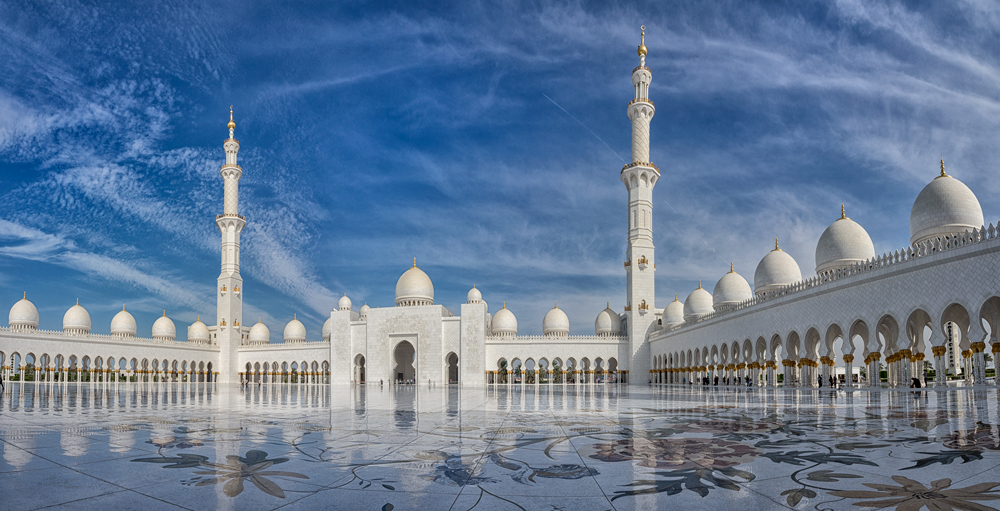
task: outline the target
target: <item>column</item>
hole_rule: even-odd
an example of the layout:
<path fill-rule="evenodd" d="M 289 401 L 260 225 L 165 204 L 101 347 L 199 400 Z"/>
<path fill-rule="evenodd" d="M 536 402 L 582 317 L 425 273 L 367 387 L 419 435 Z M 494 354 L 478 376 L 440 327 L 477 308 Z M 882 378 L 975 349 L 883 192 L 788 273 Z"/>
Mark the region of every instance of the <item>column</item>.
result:
<path fill-rule="evenodd" d="M 842 356 L 845 363 L 845 388 L 853 388 L 853 366 L 854 354 L 846 354 Z"/>

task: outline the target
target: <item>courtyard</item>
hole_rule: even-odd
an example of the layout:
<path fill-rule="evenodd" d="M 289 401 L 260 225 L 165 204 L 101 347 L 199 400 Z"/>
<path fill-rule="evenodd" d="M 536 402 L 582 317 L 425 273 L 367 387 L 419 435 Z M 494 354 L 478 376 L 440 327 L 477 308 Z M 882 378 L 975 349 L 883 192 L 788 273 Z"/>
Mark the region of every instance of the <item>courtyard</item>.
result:
<path fill-rule="evenodd" d="M 461 388 L 457 386 L 264 384 L 245 387 L 203 383 L 7 383 L 0 413 L 0 485 L 4 509 L 213 509 L 530 510 L 779 509 L 920 509 L 993 509 L 1000 499 L 1000 438 L 997 387 L 854 390 L 680 386 L 636 387 L 609 384 Z"/>

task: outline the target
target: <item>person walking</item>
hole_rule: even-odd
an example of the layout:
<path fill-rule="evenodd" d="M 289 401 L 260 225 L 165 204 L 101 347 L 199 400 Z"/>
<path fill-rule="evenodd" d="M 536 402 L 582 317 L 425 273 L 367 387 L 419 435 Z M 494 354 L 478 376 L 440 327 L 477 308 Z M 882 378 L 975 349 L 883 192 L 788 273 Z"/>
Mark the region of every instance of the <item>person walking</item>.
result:
<path fill-rule="evenodd" d="M 3 375 L 2 371 L 0 371 L 0 396 L 4 395 L 5 389 Z"/>

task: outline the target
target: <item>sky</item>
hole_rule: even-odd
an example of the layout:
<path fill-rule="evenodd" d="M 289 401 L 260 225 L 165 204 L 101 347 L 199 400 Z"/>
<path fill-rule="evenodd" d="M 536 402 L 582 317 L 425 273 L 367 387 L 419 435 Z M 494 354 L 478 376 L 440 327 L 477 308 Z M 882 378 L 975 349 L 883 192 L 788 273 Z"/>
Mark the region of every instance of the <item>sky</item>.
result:
<path fill-rule="evenodd" d="M 494 313 L 506 301 L 524 334 L 540 334 L 542 317 L 556 300 L 569 316 L 572 334 L 589 334 L 606 303 L 620 313 L 625 303 L 626 190 L 618 175 L 630 156 L 631 129 L 626 113 L 641 24 L 645 27 L 656 114 L 651 124 L 651 159 L 663 173 L 653 193 L 658 307 L 695 289 L 700 278 L 709 291 L 732 263 L 751 283 L 756 265 L 778 238 L 807 276 L 814 274 L 816 241 L 845 203 L 847 215 L 867 229 L 879 254 L 908 245 L 910 208 L 919 190 L 938 174 L 939 159 L 980 198 L 987 223 L 998 220 L 1000 107 L 1000 3 L 974 0 L 947 2 L 844 1 L 538 2 L 21 2 L 0 0 L 0 302 L 15 303 L 25 291 L 39 309 L 42 329 L 60 330 L 63 312 L 79 299 L 93 317 L 93 333 L 109 333 L 110 318 L 124 306 L 137 317 L 140 336 L 149 336 L 152 322 L 166 311 L 178 326 L 179 341 L 199 315 L 213 324 L 220 237 L 213 218 L 222 211 L 221 166 L 230 104 L 234 109 L 241 149 L 240 211 L 249 220 L 241 238 L 246 324 L 261 317 L 277 342 L 284 324 L 297 314 L 314 342 L 340 295 L 374 307 L 393 306 L 395 280 L 416 261 L 435 284 L 435 301 L 457 313 L 470 287 L 477 286 Z"/>

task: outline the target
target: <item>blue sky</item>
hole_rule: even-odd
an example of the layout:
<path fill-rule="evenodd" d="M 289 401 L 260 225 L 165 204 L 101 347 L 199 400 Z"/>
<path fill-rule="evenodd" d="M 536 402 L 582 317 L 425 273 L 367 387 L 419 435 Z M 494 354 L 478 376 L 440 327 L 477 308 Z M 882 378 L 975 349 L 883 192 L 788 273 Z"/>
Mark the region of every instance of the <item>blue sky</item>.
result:
<path fill-rule="evenodd" d="M 701 278 L 709 290 L 732 262 L 747 279 L 778 236 L 806 275 L 813 274 L 815 242 L 846 202 L 848 215 L 868 230 L 879 253 L 906 246 L 911 201 L 936 174 L 939 158 L 979 196 L 988 223 L 997 219 L 1000 112 L 1000 8 L 995 2 L 844 2 L 483 2 L 431 3 L 194 2 L 188 3 L 0 2 L 0 294 L 12 305 L 25 290 L 41 312 L 41 328 L 60 329 L 63 312 L 79 298 L 92 314 L 95 333 L 108 333 L 110 319 L 125 303 L 145 337 L 164 308 L 177 324 L 180 338 L 197 316 L 214 317 L 219 238 L 213 217 L 222 211 L 221 148 L 232 103 L 242 148 L 241 212 L 247 216 L 242 259 L 247 321 L 261 315 L 277 337 L 296 312 L 316 341 L 323 320 L 345 291 L 357 305 L 392 306 L 394 283 L 415 256 L 436 286 L 436 301 L 455 311 L 475 283 L 494 312 L 504 302 L 518 316 L 521 334 L 541 333 L 541 318 L 557 299 L 576 333 L 587 334 L 607 301 L 619 312 L 623 307 L 626 192 L 617 176 L 630 151 L 630 125 L 625 113 L 640 24 L 646 24 L 656 114 L 651 127 L 651 158 L 664 173 L 654 193 L 658 307 L 693 290 Z"/>

